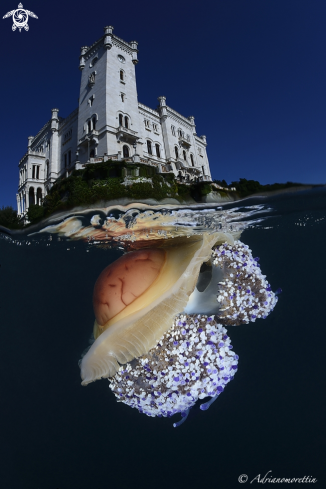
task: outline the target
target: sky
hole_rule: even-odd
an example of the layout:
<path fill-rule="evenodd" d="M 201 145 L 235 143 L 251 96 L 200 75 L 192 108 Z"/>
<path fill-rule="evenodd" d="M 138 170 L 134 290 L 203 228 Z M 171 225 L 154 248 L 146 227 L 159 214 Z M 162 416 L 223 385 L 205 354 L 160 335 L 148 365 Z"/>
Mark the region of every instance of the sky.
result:
<path fill-rule="evenodd" d="M 186 117 L 194 114 L 197 134 L 207 136 L 207 151 L 213 179 L 225 179 L 228 183 L 244 178 L 257 180 L 263 184 L 278 182 L 326 183 L 326 59 L 326 0 L 203 0 L 199 1 L 169 0 L 162 2 L 145 0 L 116 2 L 106 0 L 45 2 L 40 0 L 22 0 L 23 8 L 36 14 L 39 19 L 29 18 L 29 31 L 12 31 L 12 18 L 1 19 L 6 13 L 17 8 L 19 0 L 2 0 L 0 16 L 1 69 L 0 86 L 1 91 L 0 172 L 0 207 L 10 205 L 16 208 L 16 195 L 18 184 L 18 163 L 27 151 L 27 136 L 35 135 L 51 117 L 51 108 L 58 107 L 60 116 L 66 117 L 77 107 L 80 81 L 79 61 L 80 47 L 92 44 L 103 35 L 105 25 L 114 25 L 114 34 L 127 41 L 138 40 L 137 90 L 139 102 L 153 108 L 157 107 L 157 96 L 166 95 L 168 105 Z"/>

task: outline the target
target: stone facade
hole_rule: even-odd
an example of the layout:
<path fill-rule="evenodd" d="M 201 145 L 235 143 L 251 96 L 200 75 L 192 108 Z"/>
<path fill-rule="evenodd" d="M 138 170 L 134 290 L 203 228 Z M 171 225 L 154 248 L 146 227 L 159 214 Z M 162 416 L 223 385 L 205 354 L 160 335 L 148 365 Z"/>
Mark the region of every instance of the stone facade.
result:
<path fill-rule="evenodd" d="M 81 169 L 88 163 L 102 162 L 111 159 L 117 160 L 128 159 L 136 163 L 140 162 L 156 167 L 159 173 L 173 173 L 180 181 L 212 181 L 206 150 L 206 136 L 197 137 L 194 116 L 185 117 L 166 105 L 166 97 L 158 97 L 159 103 L 157 109 L 152 109 L 138 102 L 135 67 L 138 62 L 137 41 L 127 42 L 113 35 L 113 26 L 104 28 L 105 34 L 91 46 L 81 48 L 80 63 L 81 77 L 79 105 L 67 118 L 59 117 L 59 109 L 52 109 L 52 116 L 35 137 L 29 136 L 27 152 L 19 162 L 19 183 L 17 197 L 18 215 L 23 216 L 31 203 L 39 204 L 56 180 L 63 176 L 69 176 L 73 169 Z"/>

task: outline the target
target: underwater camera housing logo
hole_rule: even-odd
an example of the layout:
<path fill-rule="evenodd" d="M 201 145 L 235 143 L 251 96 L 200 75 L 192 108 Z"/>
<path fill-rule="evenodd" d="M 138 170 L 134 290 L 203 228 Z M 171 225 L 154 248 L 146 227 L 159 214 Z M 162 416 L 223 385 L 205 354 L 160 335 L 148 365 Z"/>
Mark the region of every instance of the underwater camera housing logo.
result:
<path fill-rule="evenodd" d="M 24 28 L 27 32 L 29 29 L 28 22 L 28 18 L 29 16 L 37 19 L 39 18 L 32 12 L 28 10 L 23 9 L 23 5 L 19 2 L 18 8 L 9 12 L 6 13 L 3 17 L 3 19 L 7 18 L 11 16 L 12 16 L 13 21 L 12 30 L 14 31 L 18 28 L 20 33 L 22 28 Z"/>

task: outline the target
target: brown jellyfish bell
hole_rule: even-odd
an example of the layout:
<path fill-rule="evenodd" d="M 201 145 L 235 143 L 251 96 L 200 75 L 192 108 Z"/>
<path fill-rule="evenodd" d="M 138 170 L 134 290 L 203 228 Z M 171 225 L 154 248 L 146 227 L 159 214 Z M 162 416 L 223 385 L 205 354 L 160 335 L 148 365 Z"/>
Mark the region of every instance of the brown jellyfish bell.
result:
<path fill-rule="evenodd" d="M 128 253 L 104 269 L 95 284 L 93 302 L 96 319 L 94 325 L 94 333 L 95 341 L 80 362 L 82 386 L 96 380 L 114 376 L 121 365 L 145 354 L 154 347 L 165 332 L 169 330 L 176 315 L 183 311 L 196 285 L 201 265 L 210 259 L 213 246 L 227 242 L 233 245 L 234 239 L 230 234 L 219 232 L 170 239 L 154 248 L 147 248 Z"/>

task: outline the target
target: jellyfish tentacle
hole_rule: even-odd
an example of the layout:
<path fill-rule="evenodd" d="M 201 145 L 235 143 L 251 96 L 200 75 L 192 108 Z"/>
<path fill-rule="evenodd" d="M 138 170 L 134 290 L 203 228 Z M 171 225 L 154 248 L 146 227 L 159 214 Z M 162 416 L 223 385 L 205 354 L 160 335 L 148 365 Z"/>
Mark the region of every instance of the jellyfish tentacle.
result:
<path fill-rule="evenodd" d="M 208 409 L 213 402 L 218 398 L 219 394 L 217 394 L 208 401 L 200 405 L 200 409 L 204 411 Z"/>
<path fill-rule="evenodd" d="M 175 423 L 173 423 L 173 427 L 178 427 L 185 422 L 189 414 L 190 410 L 190 408 L 189 408 L 185 411 L 180 413 L 181 415 L 181 420 Z"/>

